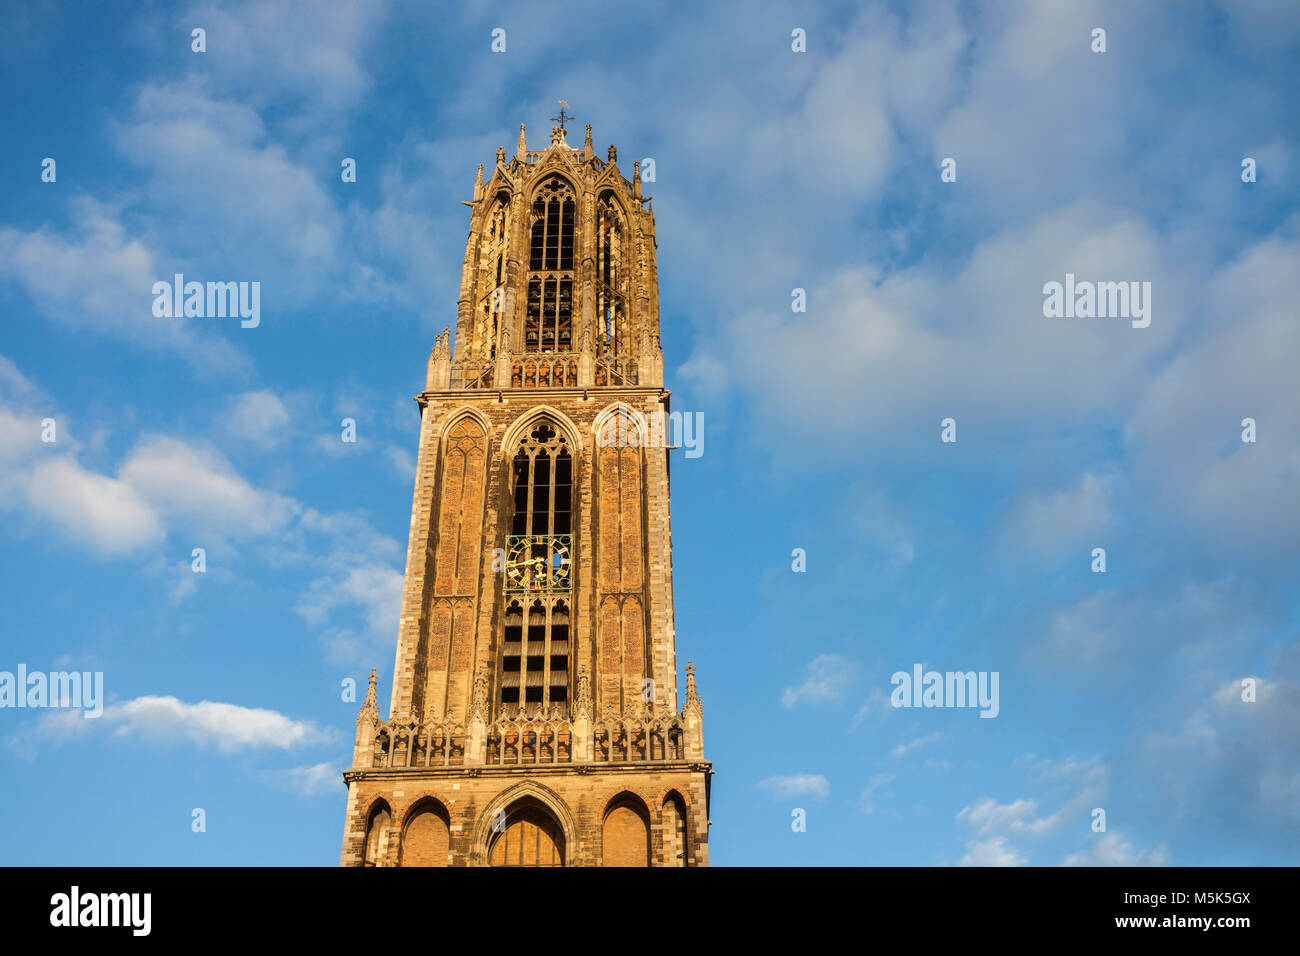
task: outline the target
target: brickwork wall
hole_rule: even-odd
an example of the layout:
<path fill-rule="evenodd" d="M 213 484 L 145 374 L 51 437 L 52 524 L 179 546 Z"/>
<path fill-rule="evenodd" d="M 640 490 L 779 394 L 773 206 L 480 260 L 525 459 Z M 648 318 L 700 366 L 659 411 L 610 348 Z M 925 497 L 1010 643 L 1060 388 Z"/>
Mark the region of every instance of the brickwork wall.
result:
<path fill-rule="evenodd" d="M 650 824 L 648 812 L 638 803 L 628 800 L 620 800 L 605 813 L 602 832 L 602 865 L 606 867 L 645 867 L 649 865 Z"/>
<path fill-rule="evenodd" d="M 372 771 L 350 782 L 349 806 L 354 808 L 345 827 L 342 865 L 362 865 L 367 824 L 378 800 L 392 808 L 392 833 L 381 865 L 396 866 L 426 854 L 404 855 L 411 836 L 406 824 L 431 808 L 445 813 L 452 866 L 488 864 L 493 815 L 498 808 L 506 810 L 506 823 L 524 810 L 542 808 L 564 834 L 564 865 L 645 865 L 662 866 L 665 860 L 665 830 L 671 846 L 678 813 L 664 801 L 677 794 L 685 811 L 686 865 L 708 866 L 708 822 L 705 816 L 705 771 L 679 765 L 664 770 L 638 764 L 641 769 L 602 770 L 513 768 L 509 770 L 471 769 L 431 774 L 403 771 Z M 648 824 L 648 845 L 633 864 L 631 856 L 639 845 L 630 835 L 633 830 L 626 815 L 615 819 L 612 863 L 606 863 L 607 812 L 622 804 L 643 808 Z"/>
<path fill-rule="evenodd" d="M 598 447 L 597 425 L 620 404 L 650 419 L 670 409 L 662 377 L 654 215 L 642 201 L 638 176 L 623 178 L 611 147 L 608 163 L 594 160 L 589 136 L 581 151 L 568 147 L 560 130 L 550 150 L 528 152 L 522 132 L 516 160 L 500 161 L 486 185 L 477 179 L 454 334 L 459 379 L 453 373 L 451 344 L 439 335 L 420 402 L 422 420 L 389 720 L 470 724 L 475 680 L 480 674 L 487 683 L 489 725 L 500 713 L 503 574 L 493 561 L 509 530 L 511 462 L 517 441 L 545 416 L 567 435 L 573 460 L 573 553 L 568 700 L 573 700 L 579 674 L 588 676 L 597 718 L 641 711 L 644 678 L 653 678 L 656 713 L 679 711 L 672 585 L 668 451 L 662 447 Z M 621 765 L 568 764 L 551 767 L 482 767 L 483 723 L 475 723 L 479 750 L 462 769 L 372 769 L 369 739 L 358 739 L 350 781 L 341 863 L 362 866 L 368 851 L 375 865 L 476 865 L 497 862 L 579 865 L 708 865 L 707 776 L 698 711 L 686 715 L 688 761 Z M 532 193 L 552 174 L 572 182 L 578 203 L 575 289 L 579 298 L 571 341 L 580 387 L 510 388 L 508 369 L 522 347 Z M 618 361 L 631 361 L 640 386 L 593 386 L 615 372 L 593 370 L 602 333 L 594 302 L 595 198 L 608 191 L 619 207 L 627 241 L 628 313 L 620 323 Z M 497 338 L 476 327 L 480 302 L 497 280 L 492 262 L 503 249 L 506 297 Z M 506 202 L 507 240 L 481 238 L 500 197 Z M 505 836 L 492 830 L 492 814 L 502 808 L 513 821 Z M 498 388 L 464 389 L 489 367 Z"/>
<path fill-rule="evenodd" d="M 441 806 L 415 810 L 411 820 L 407 823 L 401 838 L 400 866 L 447 866 L 451 864 L 449 823 Z"/>
<path fill-rule="evenodd" d="M 654 678 L 657 707 L 677 709 L 666 456 L 664 449 L 598 448 L 595 428 L 598 416 L 618 401 L 649 417 L 668 394 L 659 388 L 593 388 L 445 393 L 426 395 L 416 507 L 411 534 L 426 537 L 410 544 L 391 718 L 412 713 L 426 719 L 465 720 L 475 672 L 482 671 L 489 681 L 489 700 L 499 700 L 497 660 L 503 575 L 493 570 L 493 549 L 504 548 L 510 509 L 509 480 L 514 438 L 544 414 L 575 433 L 575 547 L 571 683 L 582 669 L 590 674 L 598 711 L 616 713 L 640 702 L 643 678 Z M 479 439 L 478 415 L 488 423 L 487 434 Z"/>

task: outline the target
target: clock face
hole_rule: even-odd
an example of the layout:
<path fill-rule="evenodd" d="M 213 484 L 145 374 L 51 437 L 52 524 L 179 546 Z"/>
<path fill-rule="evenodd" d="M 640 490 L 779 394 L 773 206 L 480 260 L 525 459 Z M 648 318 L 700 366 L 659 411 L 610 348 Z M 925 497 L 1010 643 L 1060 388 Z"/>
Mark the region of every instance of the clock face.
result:
<path fill-rule="evenodd" d="M 522 537 L 513 541 L 508 551 L 506 567 L 507 589 L 513 591 L 531 591 L 568 590 L 571 578 L 571 557 L 568 543 L 558 537 L 535 536 L 531 538 Z"/>

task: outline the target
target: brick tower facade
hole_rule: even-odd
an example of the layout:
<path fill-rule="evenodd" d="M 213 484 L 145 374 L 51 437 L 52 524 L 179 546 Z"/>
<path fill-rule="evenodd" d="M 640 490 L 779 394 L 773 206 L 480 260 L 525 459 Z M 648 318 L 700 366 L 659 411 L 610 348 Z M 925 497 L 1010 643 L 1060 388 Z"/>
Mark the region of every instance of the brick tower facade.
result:
<path fill-rule="evenodd" d="M 341 865 L 515 865 L 702 866 L 708 863 L 709 764 L 703 756 L 702 711 L 691 666 L 678 701 L 672 581 L 668 449 L 662 435 L 670 394 L 663 386 L 654 217 L 642 192 L 638 163 L 629 182 L 620 171 L 614 146 L 603 161 L 594 155 L 589 124 L 582 149 L 567 145 L 563 114 L 546 150 L 528 150 L 523 125 L 513 158 L 500 149 L 490 181 L 476 176 L 455 331 L 438 335 L 419 403 L 422 425 L 394 677 L 387 720 L 378 712 L 374 671 L 356 726 Z"/>

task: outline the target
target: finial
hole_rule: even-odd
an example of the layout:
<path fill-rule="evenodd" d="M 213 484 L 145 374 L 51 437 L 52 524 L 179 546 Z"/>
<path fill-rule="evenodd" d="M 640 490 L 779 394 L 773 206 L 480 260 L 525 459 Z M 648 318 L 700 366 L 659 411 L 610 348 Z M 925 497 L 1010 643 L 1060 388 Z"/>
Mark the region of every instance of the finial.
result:
<path fill-rule="evenodd" d="M 587 123 L 583 150 L 585 159 L 590 160 L 594 154 L 592 137 L 591 132 L 591 124 Z"/>
<path fill-rule="evenodd" d="M 483 189 L 483 164 L 478 164 L 474 188 L 473 198 L 476 202 L 481 198 Z"/>
<path fill-rule="evenodd" d="M 590 719 L 592 714 L 592 705 L 589 678 L 585 670 L 579 673 L 574 702 L 574 710 L 575 716 L 584 716 Z"/>
<path fill-rule="evenodd" d="M 517 157 L 521 162 L 526 161 L 526 154 L 527 150 L 526 141 L 526 128 L 524 123 L 521 123 L 517 147 Z"/>
<path fill-rule="evenodd" d="M 683 712 L 693 712 L 698 715 L 701 711 L 701 702 L 698 694 L 693 663 L 688 660 L 685 700 Z"/>
<path fill-rule="evenodd" d="M 608 148 L 607 154 L 608 162 L 613 165 L 617 160 L 617 147 L 611 144 Z"/>
<path fill-rule="evenodd" d="M 473 687 L 472 696 L 469 712 L 469 719 L 487 721 L 489 714 L 487 684 L 487 680 L 481 668 L 476 675 Z"/>
<path fill-rule="evenodd" d="M 377 671 L 372 667 L 369 677 L 368 689 L 363 703 L 362 712 L 377 712 L 376 688 L 377 678 Z"/>
<path fill-rule="evenodd" d="M 634 161 L 634 172 L 632 186 L 632 194 L 634 198 L 641 198 L 641 192 L 640 160 Z"/>

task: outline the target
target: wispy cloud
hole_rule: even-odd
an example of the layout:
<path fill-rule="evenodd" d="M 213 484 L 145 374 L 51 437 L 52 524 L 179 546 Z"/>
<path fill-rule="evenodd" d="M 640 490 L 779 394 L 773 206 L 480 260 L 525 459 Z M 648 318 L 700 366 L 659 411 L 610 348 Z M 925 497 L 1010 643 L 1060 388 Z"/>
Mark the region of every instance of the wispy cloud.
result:
<path fill-rule="evenodd" d="M 839 699 L 851 679 L 852 667 L 849 661 L 837 654 L 823 654 L 813 659 L 808 665 L 806 679 L 797 687 L 789 687 L 784 690 L 782 697 L 783 706 L 790 708 L 800 703 L 809 702 L 825 702 Z"/>
<path fill-rule="evenodd" d="M 293 792 L 305 797 L 314 797 L 340 791 L 343 787 L 340 767 L 334 763 L 324 762 L 304 766 L 266 771 L 261 774 L 262 778 L 268 785 Z"/>
<path fill-rule="evenodd" d="M 912 751 L 941 739 L 942 735 L 940 732 L 936 731 L 929 734 L 919 737 L 898 745 L 893 748 L 891 755 L 895 758 L 901 758 Z"/>
<path fill-rule="evenodd" d="M 830 795 L 830 783 L 824 775 L 816 774 L 795 774 L 780 776 L 770 776 L 757 783 L 755 788 L 779 799 L 785 799 L 801 797 L 810 797 L 814 799 L 824 799 Z"/>
<path fill-rule="evenodd" d="M 98 719 L 84 719 L 79 711 L 52 712 L 43 716 L 39 724 L 42 736 L 57 739 L 109 730 L 114 738 L 132 739 L 152 745 L 174 745 L 186 743 L 225 754 L 257 750 L 293 750 L 315 745 L 335 743 L 338 735 L 332 729 L 319 727 L 314 722 L 296 720 L 273 710 L 209 701 L 186 703 L 173 696 L 144 696 L 108 705 Z"/>

